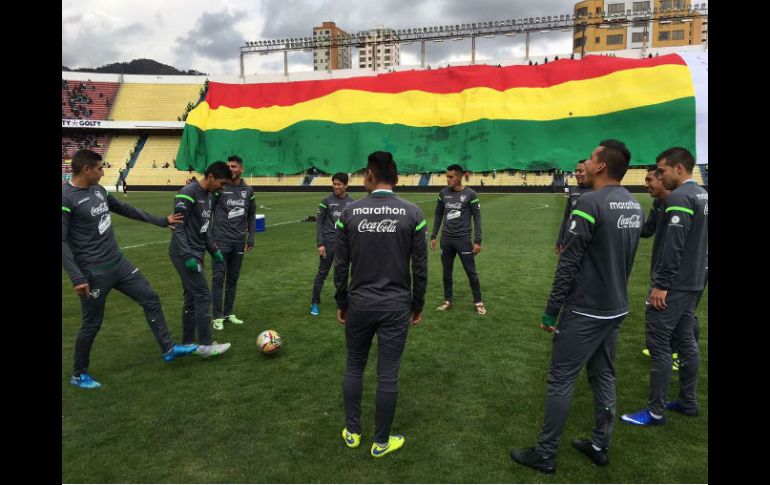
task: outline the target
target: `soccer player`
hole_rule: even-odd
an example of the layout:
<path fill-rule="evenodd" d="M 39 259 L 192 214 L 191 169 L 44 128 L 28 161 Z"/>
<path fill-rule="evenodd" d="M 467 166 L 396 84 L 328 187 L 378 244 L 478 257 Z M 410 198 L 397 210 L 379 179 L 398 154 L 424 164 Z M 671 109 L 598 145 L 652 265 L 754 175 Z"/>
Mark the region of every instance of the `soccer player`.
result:
<path fill-rule="evenodd" d="M 657 166 L 653 166 L 649 168 L 645 178 L 645 187 L 653 200 L 652 206 L 642 228 L 641 237 L 644 238 L 655 236 L 652 252 L 651 263 L 651 279 L 656 262 L 660 256 L 660 251 L 662 247 L 662 242 L 665 238 L 665 202 L 670 192 L 664 185 L 661 177 L 657 170 Z M 649 351 L 646 347 L 642 352 L 645 355 L 650 356 Z M 678 370 L 676 363 L 676 357 L 673 357 L 675 362 L 673 370 Z"/>
<path fill-rule="evenodd" d="M 338 230 L 335 248 L 335 279 L 338 320 L 344 325 L 347 345 L 347 360 L 343 383 L 346 428 L 341 433 L 347 446 L 353 448 L 359 445 L 361 436 L 360 407 L 363 385 L 363 375 L 373 338 L 376 333 L 378 345 L 377 370 L 377 387 L 375 401 L 375 430 L 371 453 L 372 457 L 379 458 L 404 446 L 404 436 L 390 434 L 398 393 L 398 374 L 409 326 L 421 322 L 427 281 L 427 261 L 426 222 L 419 207 L 398 197 L 392 191 L 398 180 L 396 163 L 389 152 L 378 151 L 369 155 L 364 184 L 369 195 L 350 204 L 342 213 L 336 224 Z M 350 286 L 345 280 L 350 265 Z"/>
<path fill-rule="evenodd" d="M 192 344 L 195 340 L 196 330 L 200 346 L 195 352 L 204 359 L 222 354 L 230 348 L 230 343 L 213 343 L 211 333 L 211 319 L 212 297 L 203 273 L 205 249 L 209 250 L 215 262 L 223 262 L 224 258 L 214 242 L 206 236 L 211 220 L 211 193 L 216 192 L 233 179 L 228 165 L 221 161 L 213 162 L 205 171 L 203 179 L 184 186 L 175 196 L 174 212 L 184 216 L 183 222 L 174 231 L 169 247 L 169 254 L 173 265 L 181 278 L 184 291 L 183 322 L 183 343 Z"/>
<path fill-rule="evenodd" d="M 317 210 L 316 228 L 317 238 L 317 249 L 319 256 L 319 264 L 313 287 L 310 311 L 311 315 L 316 316 L 320 315 L 320 297 L 324 282 L 334 261 L 334 250 L 336 238 L 335 224 L 343 211 L 354 199 L 347 194 L 348 174 L 339 172 L 332 175 L 332 183 L 333 193 L 321 201 Z"/>
<path fill-rule="evenodd" d="M 604 139 L 585 162 L 585 182 L 594 190 L 581 196 L 571 216 L 552 289 L 540 327 L 554 335 L 552 359 L 549 367 L 545 418 L 537 447 L 512 450 L 511 456 L 514 461 L 545 473 L 555 472 L 557 447 L 569 410 L 574 384 L 583 366 L 587 368 L 588 381 L 593 392 L 595 405 L 595 424 L 592 439 L 574 439 L 572 445 L 601 467 L 610 463 L 608 454 L 616 403 L 614 360 L 617 340 L 621 324 L 628 312 L 628 282 L 641 231 L 643 212 L 641 206 L 620 183 L 628 168 L 632 154 L 621 141 Z"/>
<path fill-rule="evenodd" d="M 89 150 L 79 150 L 72 159 L 72 180 L 62 186 L 62 258 L 63 266 L 71 280 L 76 294 L 80 297 L 82 313 L 82 324 L 76 339 L 74 365 L 71 382 L 75 386 L 88 389 L 102 387 L 88 372 L 91 348 L 103 321 L 106 300 L 110 290 L 114 288 L 128 296 L 142 306 L 149 326 L 163 353 L 163 360 L 167 362 L 196 351 L 197 345 L 175 345 L 169 333 L 159 297 L 139 270 L 119 250 L 111 223 L 110 212 L 162 227 L 172 227 L 181 221 L 181 216 L 175 214 L 165 218 L 154 216 L 121 201 L 111 195 L 99 183 L 103 173 L 101 155 Z"/>
<path fill-rule="evenodd" d="M 664 186 L 661 175 L 657 171 L 657 166 L 651 166 L 645 178 L 645 185 L 654 201 L 649 214 L 643 226 L 641 237 L 645 238 L 655 235 L 651 261 L 651 281 L 654 274 L 655 265 L 660 258 L 661 251 L 667 225 L 665 214 L 665 202 L 671 191 Z M 678 356 L 678 342 L 672 340 L 672 347 L 673 371 L 678 371 L 680 362 Z M 693 315 L 695 320 L 694 329 L 694 337 L 697 342 L 699 338 L 699 324 L 697 315 Z M 708 277 L 708 265 L 706 260 L 704 290 Z M 642 352 L 646 357 L 651 355 L 648 348 L 644 348 Z M 701 291 L 696 302 L 696 308 L 699 303 L 703 292 Z M 644 302 L 648 305 L 649 301 Z"/>
<path fill-rule="evenodd" d="M 224 261 L 214 260 L 212 264 L 213 328 L 217 330 L 223 330 L 225 321 L 235 324 L 244 324 L 233 312 L 237 284 L 244 254 L 252 249 L 254 245 L 255 218 L 256 208 L 254 190 L 241 177 L 243 173 L 243 162 L 240 157 L 233 155 L 228 158 L 227 165 L 234 178 L 223 187 L 221 191 L 215 192 L 212 200 L 213 228 L 210 233 L 214 243 L 224 257 Z M 223 312 L 223 285 L 225 286 L 224 307 Z"/>
<path fill-rule="evenodd" d="M 446 176 L 448 186 L 440 192 L 436 205 L 434 222 L 430 244 L 431 250 L 435 250 L 437 245 L 436 238 L 443 221 L 441 244 L 441 258 L 443 269 L 444 302 L 436 308 L 441 311 L 452 308 L 453 288 L 453 268 L 455 256 L 458 255 L 468 278 L 473 296 L 475 308 L 478 314 L 483 315 L 487 313 L 482 300 L 479 279 L 476 271 L 474 258 L 481 250 L 482 231 L 479 199 L 474 189 L 462 186 L 463 168 L 455 164 L 447 167 Z M 475 231 L 473 243 L 471 243 L 471 216 L 473 220 Z"/>
<path fill-rule="evenodd" d="M 563 250 L 566 228 L 571 215 L 571 211 L 575 208 L 578 200 L 582 194 L 592 190 L 584 185 L 585 177 L 585 171 L 584 160 L 579 160 L 575 169 L 575 177 L 577 185 L 573 187 L 568 187 L 568 199 L 565 207 L 564 214 L 557 239 L 556 246 L 556 252 L 559 256 Z"/>
<path fill-rule="evenodd" d="M 653 361 L 650 376 L 650 391 L 647 409 L 623 415 L 620 420 L 630 424 L 644 426 L 665 424 L 665 411 L 669 410 L 693 417 L 698 416 L 697 393 L 697 379 L 699 367 L 699 350 L 694 331 L 696 324 L 695 313 L 698 301 L 704 289 L 708 238 L 708 193 L 693 180 L 692 171 L 695 163 L 692 155 L 686 148 L 672 147 L 661 153 L 656 160 L 664 184 L 671 192 L 666 201 L 665 217 L 666 229 L 661 254 L 653 270 L 652 287 L 646 312 L 646 342 Z M 667 402 L 668 388 L 672 373 L 672 340 L 678 345 L 680 387 L 678 400 Z"/>

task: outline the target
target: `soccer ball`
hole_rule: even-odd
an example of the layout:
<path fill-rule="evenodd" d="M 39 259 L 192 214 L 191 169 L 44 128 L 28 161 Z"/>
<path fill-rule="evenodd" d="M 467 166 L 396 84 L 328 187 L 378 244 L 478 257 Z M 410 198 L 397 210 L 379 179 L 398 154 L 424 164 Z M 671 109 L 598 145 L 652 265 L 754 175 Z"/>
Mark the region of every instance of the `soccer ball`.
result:
<path fill-rule="evenodd" d="M 282 339 L 280 335 L 274 330 L 266 330 L 259 334 L 256 343 L 257 348 L 261 353 L 270 354 L 277 352 L 281 345 Z"/>

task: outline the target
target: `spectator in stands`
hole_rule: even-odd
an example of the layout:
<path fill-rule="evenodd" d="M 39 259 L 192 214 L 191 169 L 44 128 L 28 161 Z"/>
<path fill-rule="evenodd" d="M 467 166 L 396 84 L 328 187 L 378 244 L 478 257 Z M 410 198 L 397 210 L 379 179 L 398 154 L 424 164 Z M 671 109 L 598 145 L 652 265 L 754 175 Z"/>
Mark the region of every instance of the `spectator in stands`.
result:
<path fill-rule="evenodd" d="M 152 168 L 157 168 L 157 164 L 155 160 L 153 160 L 152 164 Z"/>
<path fill-rule="evenodd" d="M 570 55 L 570 59 L 573 60 L 574 60 L 574 53 Z"/>
<path fill-rule="evenodd" d="M 124 176 L 122 180 L 122 185 L 124 196 L 127 196 L 127 186 L 126 177 Z"/>

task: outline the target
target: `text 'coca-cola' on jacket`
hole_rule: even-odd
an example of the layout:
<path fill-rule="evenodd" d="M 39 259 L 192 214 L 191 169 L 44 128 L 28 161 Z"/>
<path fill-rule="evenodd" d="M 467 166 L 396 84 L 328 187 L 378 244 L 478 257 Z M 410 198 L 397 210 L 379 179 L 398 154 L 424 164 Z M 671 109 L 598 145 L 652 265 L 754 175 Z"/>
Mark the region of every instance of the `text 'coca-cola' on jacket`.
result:
<path fill-rule="evenodd" d="M 345 208 L 336 224 L 337 238 L 335 249 L 335 284 L 338 290 L 336 295 L 338 307 L 343 309 L 352 308 L 359 311 L 399 311 L 412 310 L 418 313 L 423 310 L 427 279 L 427 261 L 426 222 L 420 208 L 388 190 L 376 190 L 369 195 L 350 204 Z M 350 266 L 350 284 L 345 292 L 346 272 Z"/>

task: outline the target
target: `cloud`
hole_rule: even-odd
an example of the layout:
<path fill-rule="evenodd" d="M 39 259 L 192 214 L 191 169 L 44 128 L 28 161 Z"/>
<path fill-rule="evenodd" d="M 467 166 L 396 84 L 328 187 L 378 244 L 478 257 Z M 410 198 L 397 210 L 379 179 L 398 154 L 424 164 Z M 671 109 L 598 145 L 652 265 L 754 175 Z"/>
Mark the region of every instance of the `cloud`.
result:
<path fill-rule="evenodd" d="M 130 44 L 151 32 L 143 24 L 136 22 L 122 26 L 116 26 L 115 19 L 98 10 L 83 14 L 77 14 L 66 17 L 67 21 L 62 23 L 62 64 L 73 68 L 78 67 L 96 67 L 121 60 L 119 56 L 120 52 L 119 46 Z"/>
<path fill-rule="evenodd" d="M 245 36 L 234 27 L 247 16 L 245 11 L 235 11 L 231 13 L 226 9 L 220 12 L 204 12 L 195 23 L 195 27 L 184 36 L 175 38 L 176 45 L 175 52 L 180 58 L 192 55 L 205 58 L 223 61 L 231 59 L 237 55 L 238 49 L 245 42 Z"/>

